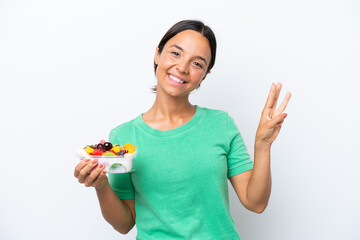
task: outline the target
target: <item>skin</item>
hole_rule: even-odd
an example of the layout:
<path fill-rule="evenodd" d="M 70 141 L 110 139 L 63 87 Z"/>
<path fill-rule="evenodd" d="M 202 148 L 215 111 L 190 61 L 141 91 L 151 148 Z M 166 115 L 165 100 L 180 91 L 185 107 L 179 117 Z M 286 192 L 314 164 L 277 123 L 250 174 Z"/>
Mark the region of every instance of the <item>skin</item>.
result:
<path fill-rule="evenodd" d="M 264 108 L 262 112 L 255 139 L 254 164 L 254 169 L 234 176 L 230 178 L 231 183 L 234 188 L 241 203 L 248 209 L 257 213 L 262 213 L 265 209 L 268 203 L 270 197 L 271 189 L 270 154 L 272 144 L 277 137 L 280 131 L 285 118 L 287 117 L 287 113 L 283 113 L 291 97 L 291 93 L 288 92 L 277 110 L 276 107 L 279 95 L 282 87 L 281 83 L 275 84 L 273 83 Z"/>
<path fill-rule="evenodd" d="M 196 111 L 196 107 L 189 103 L 189 94 L 198 87 L 205 78 L 207 74 L 207 67 L 211 59 L 211 50 L 208 40 L 201 34 L 192 30 L 186 30 L 177 34 L 166 43 L 161 54 L 159 53 L 157 48 L 155 54 L 155 62 L 158 66 L 156 72 L 156 76 L 158 80 L 157 85 L 157 92 L 155 101 L 153 105 L 147 112 L 143 114 L 143 118 L 146 123 L 153 128 L 161 130 L 169 130 L 180 126 L 187 122 L 192 118 Z M 168 75 L 172 75 L 182 80 L 187 82 L 180 86 L 174 86 L 172 81 Z"/>
<path fill-rule="evenodd" d="M 166 43 L 161 53 L 156 49 L 154 61 L 158 66 L 156 71 L 157 83 L 157 89 L 156 98 L 153 105 L 143 116 L 144 121 L 151 127 L 163 131 L 176 128 L 188 122 L 194 115 L 197 108 L 189 102 L 189 94 L 199 86 L 208 74 L 207 68 L 211 58 L 211 50 L 208 40 L 198 32 L 191 30 L 186 30 L 177 34 Z M 254 165 L 253 169 L 234 176 L 230 180 L 240 201 L 248 209 L 257 213 L 263 212 L 267 206 L 271 190 L 270 155 L 271 145 L 277 137 L 287 114 L 283 113 L 292 95 L 287 93 L 279 108 L 276 108 L 282 85 L 278 83 L 272 85 L 264 108 L 262 112 L 256 135 L 255 144 Z M 103 166 L 101 164 L 90 173 L 90 172 L 98 163 L 82 160 L 75 168 L 74 176 L 87 187 L 95 187 L 104 218 L 119 232 L 126 233 L 131 230 L 135 223 L 136 216 L 134 199 L 126 200 L 120 200 L 111 188 Z M 175 83 L 170 76 L 174 76 L 187 83 L 181 84 Z"/>

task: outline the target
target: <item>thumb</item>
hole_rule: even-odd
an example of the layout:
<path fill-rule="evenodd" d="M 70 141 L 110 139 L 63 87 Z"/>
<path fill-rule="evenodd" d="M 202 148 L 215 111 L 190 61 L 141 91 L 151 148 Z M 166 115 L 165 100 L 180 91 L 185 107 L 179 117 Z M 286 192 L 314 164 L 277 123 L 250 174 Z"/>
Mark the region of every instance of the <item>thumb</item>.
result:
<path fill-rule="evenodd" d="M 276 126 L 277 125 L 281 126 L 284 120 L 287 116 L 287 114 L 285 113 L 281 113 L 283 114 L 280 114 L 276 116 L 272 119 L 272 126 Z"/>

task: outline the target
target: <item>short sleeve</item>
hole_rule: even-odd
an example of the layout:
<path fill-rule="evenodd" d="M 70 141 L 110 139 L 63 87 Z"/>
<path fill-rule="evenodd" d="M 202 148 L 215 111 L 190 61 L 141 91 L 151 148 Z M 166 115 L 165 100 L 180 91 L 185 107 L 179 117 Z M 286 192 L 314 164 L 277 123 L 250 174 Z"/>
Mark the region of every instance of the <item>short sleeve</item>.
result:
<path fill-rule="evenodd" d="M 120 199 L 134 199 L 135 195 L 134 188 L 130 172 L 126 173 L 109 173 L 108 176 L 109 182 L 111 187 L 116 194 Z M 114 142 L 118 133 L 114 129 L 110 132 L 109 137 L 109 142 Z"/>
<path fill-rule="evenodd" d="M 229 116 L 227 117 L 226 130 L 229 143 L 229 149 L 227 154 L 228 168 L 228 178 L 246 171 L 253 169 L 253 163 L 248 153 L 242 137 L 233 119 Z"/>
<path fill-rule="evenodd" d="M 111 174 L 111 173 L 108 174 L 109 180 L 110 185 L 113 190 L 120 199 L 134 199 L 135 197 L 134 188 L 131 177 L 131 173 L 129 172 L 127 173 L 115 173 Z"/>

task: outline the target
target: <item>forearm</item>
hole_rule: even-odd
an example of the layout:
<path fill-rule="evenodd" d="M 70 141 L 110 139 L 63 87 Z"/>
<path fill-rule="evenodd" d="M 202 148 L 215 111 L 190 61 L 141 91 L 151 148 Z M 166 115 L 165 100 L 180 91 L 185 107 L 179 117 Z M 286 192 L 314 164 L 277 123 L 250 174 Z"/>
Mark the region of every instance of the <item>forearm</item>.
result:
<path fill-rule="evenodd" d="M 270 159 L 270 151 L 271 147 L 266 145 L 258 144 L 260 143 L 255 143 L 254 160 L 254 167 L 248 184 L 247 193 L 247 199 L 249 203 L 251 203 L 258 212 L 262 212 L 266 207 L 270 196 L 271 190 L 271 182 Z"/>
<path fill-rule="evenodd" d="M 131 230 L 135 224 L 135 221 L 129 208 L 115 193 L 111 188 L 109 184 L 100 189 L 96 189 L 96 191 L 99 201 L 103 217 L 104 217 L 106 221 L 110 223 L 113 227 L 113 228 L 121 233 L 125 234 Z"/>

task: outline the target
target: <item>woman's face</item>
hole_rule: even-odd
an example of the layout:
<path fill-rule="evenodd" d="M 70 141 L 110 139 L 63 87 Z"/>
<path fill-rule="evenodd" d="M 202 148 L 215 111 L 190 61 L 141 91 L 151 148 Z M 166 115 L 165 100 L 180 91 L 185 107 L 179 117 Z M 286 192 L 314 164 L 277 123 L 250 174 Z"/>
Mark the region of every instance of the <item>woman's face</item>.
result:
<path fill-rule="evenodd" d="M 211 51 L 208 39 L 198 32 L 191 30 L 186 30 L 177 34 L 166 43 L 161 54 L 156 49 L 155 62 L 158 65 L 156 70 L 157 82 L 157 90 L 175 97 L 188 96 L 190 92 L 197 88 L 201 82 L 205 79 L 207 71 L 211 58 Z"/>

